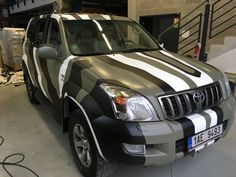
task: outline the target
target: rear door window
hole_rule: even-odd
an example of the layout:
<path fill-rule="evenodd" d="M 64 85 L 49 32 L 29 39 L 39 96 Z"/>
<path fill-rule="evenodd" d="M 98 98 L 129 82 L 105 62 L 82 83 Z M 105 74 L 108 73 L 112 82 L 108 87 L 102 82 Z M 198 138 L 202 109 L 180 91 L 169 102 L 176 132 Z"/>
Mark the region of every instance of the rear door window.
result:
<path fill-rule="evenodd" d="M 34 18 L 31 22 L 28 29 L 27 35 L 28 39 L 30 42 L 34 42 L 35 40 L 35 35 L 39 20 L 38 18 Z"/>
<path fill-rule="evenodd" d="M 45 44 L 47 40 L 48 24 L 48 23 L 47 19 L 44 19 L 40 20 L 40 21 L 37 27 L 35 38 L 35 45 L 38 45 Z"/>

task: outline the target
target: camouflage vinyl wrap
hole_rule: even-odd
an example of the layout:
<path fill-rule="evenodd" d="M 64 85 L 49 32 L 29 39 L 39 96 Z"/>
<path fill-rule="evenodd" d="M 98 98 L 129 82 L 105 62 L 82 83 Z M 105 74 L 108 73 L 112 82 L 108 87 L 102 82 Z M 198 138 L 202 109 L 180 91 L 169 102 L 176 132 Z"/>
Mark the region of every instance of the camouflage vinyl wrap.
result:
<path fill-rule="evenodd" d="M 38 22 L 45 19 L 53 20 L 57 22 L 60 29 L 61 45 L 59 49 L 61 56 L 59 60 L 47 59 L 40 59 L 38 56 L 38 48 L 31 43 L 26 35 L 23 47 L 23 65 L 25 66 L 34 86 L 53 104 L 60 109 L 64 109 L 62 103 L 65 98 L 72 98 L 83 112 L 89 118 L 88 122 L 91 126 L 96 144 L 101 156 L 108 160 L 144 165 L 163 164 L 169 163 L 178 158 L 182 157 L 187 153 L 186 149 L 182 151 L 177 151 L 177 142 L 183 141 L 186 144 L 186 138 L 215 126 L 223 123 L 227 124 L 224 130 L 223 136 L 226 135 L 232 123 L 234 117 L 235 103 L 235 99 L 231 94 L 228 99 L 222 75 L 218 70 L 209 65 L 182 57 L 164 50 L 153 51 L 149 52 L 125 53 L 120 53 L 109 55 L 87 56 L 73 56 L 69 50 L 63 23 L 66 20 L 118 20 L 131 21 L 128 18 L 115 16 L 95 14 L 60 14 L 42 15 L 30 21 Z M 218 105 L 187 116 L 177 120 L 172 120 L 166 119 L 158 97 L 192 90 L 209 85 L 215 83 L 219 83 L 223 99 Z M 131 89 L 139 93 L 148 99 L 153 106 L 160 120 L 157 122 L 125 122 L 115 119 L 110 100 L 106 93 L 100 87 L 100 83 L 106 83 Z M 146 154 L 137 156 L 125 153 L 121 143 L 138 144 L 143 144 L 147 145 Z M 213 143 L 213 141 L 198 148 L 198 150 Z"/>

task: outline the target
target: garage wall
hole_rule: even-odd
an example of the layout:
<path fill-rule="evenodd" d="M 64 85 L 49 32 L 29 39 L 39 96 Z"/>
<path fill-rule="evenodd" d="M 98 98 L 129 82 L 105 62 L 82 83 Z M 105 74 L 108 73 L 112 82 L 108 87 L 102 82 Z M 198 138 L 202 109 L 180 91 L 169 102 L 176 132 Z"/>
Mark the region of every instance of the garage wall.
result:
<path fill-rule="evenodd" d="M 129 18 L 130 18 L 138 22 L 139 22 L 139 17 L 141 16 L 156 15 L 167 14 L 180 13 L 182 18 L 183 17 L 187 14 L 201 3 L 205 1 L 203 0 L 128 0 L 128 14 Z M 206 49 L 207 53 L 210 49 L 211 44 L 224 44 L 224 40 L 225 36 L 235 36 L 236 32 L 236 28 L 231 28 L 222 33 L 216 37 L 207 41 Z M 236 21 L 236 17 L 233 18 L 233 19 L 228 22 L 220 28 L 218 29 L 220 30 L 224 29 L 232 23 Z M 219 24 L 220 23 L 224 22 L 224 18 L 228 19 L 231 15 L 236 13 L 236 8 L 235 11 L 233 11 L 219 20 Z M 201 11 L 197 11 L 192 14 L 192 15 L 185 19 L 186 22 L 189 18 L 193 18 L 196 14 L 200 12 Z M 230 9 L 232 7 L 230 6 L 226 6 L 224 10 L 226 11 Z M 212 0 L 209 2 L 213 3 L 217 0 Z M 236 5 L 236 1 L 231 1 L 233 2 L 235 6 Z M 198 10 L 204 10 L 204 5 L 203 8 Z M 219 16 L 221 12 L 222 11 L 219 11 Z M 226 1 L 222 1 L 223 4 Z M 220 4 L 218 6 L 222 4 L 220 2 Z"/>
<path fill-rule="evenodd" d="M 139 22 L 139 17 L 141 16 L 154 15 L 174 13 L 181 13 L 181 15 L 182 17 L 193 9 L 200 3 L 204 1 L 205 0 L 181 0 L 175 1 L 177 0 L 128 0 L 128 9 L 129 13 L 128 14 L 130 18 Z"/>

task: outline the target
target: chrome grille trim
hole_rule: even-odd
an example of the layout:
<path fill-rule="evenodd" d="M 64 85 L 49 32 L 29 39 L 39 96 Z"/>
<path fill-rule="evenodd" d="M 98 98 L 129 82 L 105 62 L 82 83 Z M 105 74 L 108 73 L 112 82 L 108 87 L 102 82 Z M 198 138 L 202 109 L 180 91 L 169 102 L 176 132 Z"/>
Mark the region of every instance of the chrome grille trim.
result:
<path fill-rule="evenodd" d="M 221 89 L 219 82 L 214 83 L 206 86 L 200 87 L 196 89 L 178 93 L 170 95 L 160 96 L 157 98 L 160 104 L 165 117 L 165 118 L 170 119 L 175 119 L 173 120 L 179 119 L 193 113 L 202 111 L 202 110 L 213 107 L 219 104 L 220 104 L 223 99 L 223 97 Z M 201 103 L 195 103 L 194 99 L 193 98 L 193 94 L 197 92 L 200 92 L 204 94 L 205 98 L 203 102 Z"/>

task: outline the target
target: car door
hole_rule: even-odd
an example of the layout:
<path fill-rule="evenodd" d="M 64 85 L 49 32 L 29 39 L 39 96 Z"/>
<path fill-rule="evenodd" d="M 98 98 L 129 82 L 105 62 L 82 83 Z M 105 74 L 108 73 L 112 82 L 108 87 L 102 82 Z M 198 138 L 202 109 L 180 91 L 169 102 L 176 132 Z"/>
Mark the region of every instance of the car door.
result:
<path fill-rule="evenodd" d="M 38 29 L 39 19 L 38 17 L 34 17 L 30 22 L 29 26 L 27 30 L 27 35 L 26 33 L 25 40 L 23 46 L 24 56 L 23 54 L 23 59 L 28 69 L 28 73 L 30 76 L 31 80 L 34 85 L 34 86 L 38 87 L 39 86 L 37 72 L 36 73 L 36 68 L 34 63 L 33 54 L 33 50 L 35 41 L 35 37 L 37 29 Z"/>
<path fill-rule="evenodd" d="M 45 75 L 43 72 L 43 70 L 45 62 L 43 59 L 39 58 L 38 53 L 39 48 L 45 44 L 47 40 L 47 36 L 49 24 L 49 19 L 47 18 L 42 18 L 38 20 L 38 22 L 37 29 L 36 29 L 34 42 L 32 42 L 31 47 L 31 53 L 35 69 L 34 70 L 34 75 L 36 79 L 37 82 L 36 83 L 37 88 L 42 92 L 42 94 L 50 100 L 52 100 L 48 90 L 48 87 Z"/>
<path fill-rule="evenodd" d="M 45 58 L 47 59 L 42 59 L 42 67 L 41 67 L 43 75 L 44 75 L 46 84 L 46 89 L 49 95 L 51 103 L 52 102 L 55 106 L 59 101 L 59 78 L 58 78 L 61 65 L 62 65 L 63 58 L 61 53 L 63 46 L 61 38 L 61 33 L 60 31 L 58 22 L 54 19 L 50 19 L 49 22 L 47 37 L 46 43 L 44 45 L 52 47 L 57 49 L 59 57 L 57 59 Z"/>

